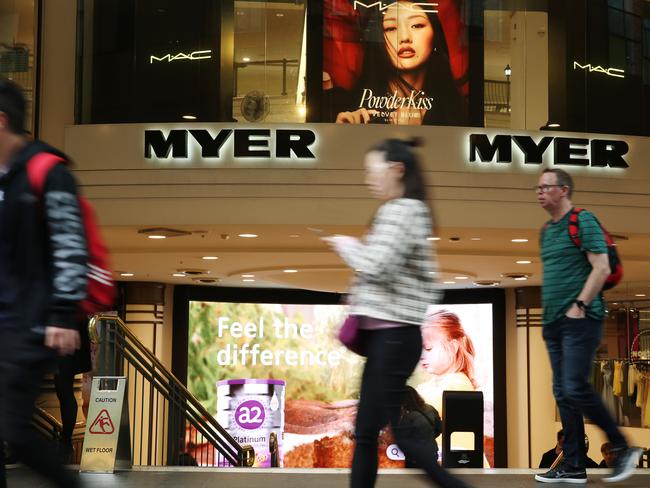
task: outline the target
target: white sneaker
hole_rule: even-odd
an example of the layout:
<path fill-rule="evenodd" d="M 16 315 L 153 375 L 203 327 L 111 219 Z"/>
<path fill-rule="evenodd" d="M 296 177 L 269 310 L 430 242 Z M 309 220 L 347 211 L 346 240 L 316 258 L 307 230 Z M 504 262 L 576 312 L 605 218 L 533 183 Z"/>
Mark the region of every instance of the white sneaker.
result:
<path fill-rule="evenodd" d="M 643 448 L 633 447 L 629 447 L 618 453 L 616 464 L 610 476 L 603 478 L 603 481 L 609 483 L 618 482 L 629 478 L 633 473 L 638 464 L 639 459 L 643 452 Z"/>

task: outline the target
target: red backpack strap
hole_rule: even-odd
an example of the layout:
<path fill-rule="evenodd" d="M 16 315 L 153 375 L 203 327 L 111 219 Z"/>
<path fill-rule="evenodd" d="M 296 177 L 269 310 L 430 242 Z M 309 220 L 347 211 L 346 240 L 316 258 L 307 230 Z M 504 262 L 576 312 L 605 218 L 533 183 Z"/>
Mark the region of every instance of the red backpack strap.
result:
<path fill-rule="evenodd" d="M 49 172 L 55 165 L 66 162 L 63 158 L 47 152 L 40 152 L 34 156 L 28 161 L 26 170 L 27 170 L 28 179 L 35 194 L 39 197 L 43 194 L 46 180 Z"/>
<path fill-rule="evenodd" d="M 585 209 L 574 207 L 571 211 L 569 218 L 568 228 L 569 236 L 573 243 L 579 248 L 581 248 L 581 240 L 579 236 L 579 213 Z"/>

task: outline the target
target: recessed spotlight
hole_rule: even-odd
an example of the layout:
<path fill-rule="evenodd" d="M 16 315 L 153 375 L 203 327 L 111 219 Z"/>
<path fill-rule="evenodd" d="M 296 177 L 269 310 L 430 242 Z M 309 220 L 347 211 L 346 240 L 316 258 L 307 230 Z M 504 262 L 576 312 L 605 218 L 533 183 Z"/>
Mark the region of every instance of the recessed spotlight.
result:
<path fill-rule="evenodd" d="M 243 234 L 238 234 L 238 237 L 243 238 L 257 238 L 258 236 L 257 234 L 249 233 L 241 233 Z"/>
<path fill-rule="evenodd" d="M 639 294 L 635 294 L 635 297 L 646 297 L 646 294 L 640 293 Z"/>
<path fill-rule="evenodd" d="M 193 115 L 183 115 L 182 118 L 186 120 L 196 120 L 197 117 Z"/>
<path fill-rule="evenodd" d="M 528 239 L 524 238 L 515 238 L 510 240 L 512 241 L 510 242 L 517 243 L 523 243 L 528 242 Z"/>
<path fill-rule="evenodd" d="M 455 277 L 454 278 L 454 279 L 459 280 L 465 280 L 469 278 L 466 276 L 457 276 Z"/>
<path fill-rule="evenodd" d="M 203 256 L 202 259 L 205 260 L 216 260 L 219 258 L 216 256 Z"/>
<path fill-rule="evenodd" d="M 172 276 L 175 277 L 184 277 L 187 276 L 183 273 L 173 273 Z"/>
<path fill-rule="evenodd" d="M 307 113 L 307 110 L 305 106 L 304 105 L 300 105 L 297 110 L 300 117 L 305 117 Z"/>
<path fill-rule="evenodd" d="M 482 239 L 479 237 L 471 237 L 471 240 L 474 241 L 479 241 Z"/>
<path fill-rule="evenodd" d="M 433 274 L 432 275 L 437 273 L 434 271 L 430 271 L 429 274 Z"/>
<path fill-rule="evenodd" d="M 243 57 L 242 60 L 244 62 L 250 62 L 251 60 L 251 58 L 249 57 Z"/>
<path fill-rule="evenodd" d="M 299 271 L 295 269 L 286 269 L 282 271 L 285 273 L 296 273 Z"/>
<path fill-rule="evenodd" d="M 300 234 L 290 234 L 289 237 L 292 238 L 297 238 L 301 237 Z"/>
<path fill-rule="evenodd" d="M 443 281 L 443 284 L 454 284 L 457 282 L 453 281 Z"/>
<path fill-rule="evenodd" d="M 276 15 L 275 13 L 276 17 L 284 17 L 284 13 L 276 13 Z"/>
<path fill-rule="evenodd" d="M 495 280 L 479 280 L 474 282 L 474 285 L 479 286 L 497 286 L 501 283 L 500 282 Z"/>
<path fill-rule="evenodd" d="M 127 272 L 124 272 L 120 273 L 120 276 L 125 277 L 133 277 L 134 275 L 134 273 Z"/>
<path fill-rule="evenodd" d="M 428 237 L 427 240 L 432 241 L 438 241 L 442 238 L 438 237 Z"/>
<path fill-rule="evenodd" d="M 241 276 L 244 278 L 253 278 L 256 276 L 253 274 L 242 274 Z"/>
<path fill-rule="evenodd" d="M 520 260 L 516 261 L 516 264 L 531 264 L 531 261 L 529 260 Z"/>
<path fill-rule="evenodd" d="M 162 235 L 148 235 L 147 237 L 150 239 L 166 239 L 166 236 Z"/>
<path fill-rule="evenodd" d="M 528 279 L 528 277 L 524 276 L 520 276 L 512 278 L 516 281 L 524 281 Z"/>
<path fill-rule="evenodd" d="M 241 281 L 245 282 L 255 282 L 255 279 L 247 278 L 246 278 Z"/>
<path fill-rule="evenodd" d="M 560 124 L 558 123 L 548 123 L 547 127 L 552 128 L 556 128 L 560 127 Z"/>

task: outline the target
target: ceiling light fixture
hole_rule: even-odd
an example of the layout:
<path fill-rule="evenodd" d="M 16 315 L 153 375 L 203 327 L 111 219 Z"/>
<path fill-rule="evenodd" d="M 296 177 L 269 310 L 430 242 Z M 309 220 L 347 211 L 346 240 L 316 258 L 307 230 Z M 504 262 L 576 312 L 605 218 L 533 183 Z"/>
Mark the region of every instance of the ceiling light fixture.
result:
<path fill-rule="evenodd" d="M 216 260 L 219 258 L 216 256 L 203 256 L 202 259 L 205 260 Z"/>
<path fill-rule="evenodd" d="M 443 284 L 454 284 L 457 282 L 453 281 L 443 281 Z"/>
<path fill-rule="evenodd" d="M 183 273 L 173 273 L 172 276 L 175 277 L 184 277 L 187 276 Z"/>
<path fill-rule="evenodd" d="M 479 286 L 496 286 L 500 285 L 500 281 L 492 280 L 477 280 L 479 281 L 474 281 L 474 285 Z"/>
<path fill-rule="evenodd" d="M 183 115 L 182 118 L 186 120 L 196 120 L 197 118 L 196 116 L 192 115 Z"/>
<path fill-rule="evenodd" d="M 218 283 L 219 279 L 218 278 L 202 277 L 196 277 L 198 278 L 193 278 L 192 281 L 199 283 L 207 284 L 211 284 Z"/>
<path fill-rule="evenodd" d="M 143 234 L 150 238 L 157 239 L 161 239 L 174 237 L 187 236 L 192 235 L 192 232 L 183 230 L 169 228 L 163 227 L 158 227 L 154 228 L 150 228 L 140 229 L 138 231 L 139 234 Z"/>
<path fill-rule="evenodd" d="M 286 269 L 282 271 L 285 273 L 296 273 L 299 271 L 295 269 Z"/>
<path fill-rule="evenodd" d="M 469 278 L 466 276 L 457 276 L 455 277 L 454 278 L 454 279 L 459 280 L 465 280 Z"/>
<path fill-rule="evenodd" d="M 210 274 L 210 271 L 206 269 L 191 268 L 187 268 L 185 269 L 177 269 L 178 274 L 179 273 L 183 273 L 184 275 L 197 276 L 206 274 Z"/>
<path fill-rule="evenodd" d="M 442 238 L 438 237 L 428 237 L 427 240 L 432 241 L 438 241 Z"/>
<path fill-rule="evenodd" d="M 635 294 L 635 297 L 646 297 L 646 294 L 640 293 L 639 294 Z"/>
<path fill-rule="evenodd" d="M 257 234 L 249 233 L 241 233 L 243 234 L 238 234 L 238 237 L 243 238 L 257 238 L 258 236 Z"/>
<path fill-rule="evenodd" d="M 474 241 L 479 241 L 482 239 L 479 237 L 471 237 L 471 240 Z"/>
<path fill-rule="evenodd" d="M 516 264 L 529 264 L 533 263 L 529 260 L 520 260 L 516 261 Z"/>
<path fill-rule="evenodd" d="M 242 274 L 241 276 L 244 278 L 253 278 L 256 276 L 253 274 Z"/>
<path fill-rule="evenodd" d="M 300 236 L 300 234 L 290 234 L 289 237 L 292 238 L 299 238 Z"/>
<path fill-rule="evenodd" d="M 251 60 L 251 58 L 249 57 L 243 57 L 242 60 L 244 62 L 250 62 Z"/>
<path fill-rule="evenodd" d="M 510 240 L 512 241 L 510 242 L 517 243 L 524 243 L 528 242 L 528 239 L 526 238 L 515 238 Z"/>
<path fill-rule="evenodd" d="M 255 279 L 246 278 L 246 279 L 241 280 L 244 282 L 255 282 Z"/>
<path fill-rule="evenodd" d="M 125 277 L 133 277 L 134 275 L 134 273 L 126 272 L 122 272 L 121 271 L 120 276 Z"/>
<path fill-rule="evenodd" d="M 527 280 L 530 276 L 530 274 L 528 273 L 520 273 L 516 272 L 514 273 L 505 273 L 501 274 L 501 277 L 505 278 L 509 278 L 514 280 L 521 281 Z"/>

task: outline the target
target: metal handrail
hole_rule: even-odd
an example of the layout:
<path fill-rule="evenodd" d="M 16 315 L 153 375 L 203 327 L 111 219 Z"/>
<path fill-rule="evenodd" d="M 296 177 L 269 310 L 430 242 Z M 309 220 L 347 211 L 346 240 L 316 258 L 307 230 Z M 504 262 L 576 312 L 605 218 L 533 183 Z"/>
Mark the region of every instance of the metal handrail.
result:
<path fill-rule="evenodd" d="M 184 455 L 183 449 L 195 444 L 198 436 L 223 457 L 227 464 L 235 466 L 252 466 L 254 459 L 254 452 L 251 446 L 239 444 L 215 419 L 192 394 L 128 328 L 119 317 L 112 315 L 99 315 L 94 317 L 91 326 L 91 341 L 99 343 L 97 375 L 121 375 L 123 367 L 122 361 L 127 361 L 129 371 L 131 367 L 143 378 L 142 388 L 144 397 L 144 380 L 149 384 L 149 422 L 155 414 L 152 397 L 157 395 L 169 404 L 169 411 L 164 414 L 169 425 L 167 456 L 168 464 L 175 464 L 178 456 Z M 149 462 L 151 457 L 151 446 L 154 441 L 152 436 L 159 434 L 154 431 L 155 427 L 148 424 Z M 140 413 L 141 427 L 144 420 L 144 399 Z M 188 426 L 190 430 L 190 442 L 185 438 Z M 99 334 L 96 334 L 96 323 L 100 324 Z M 192 429 L 194 433 L 195 443 L 191 443 Z M 134 406 L 134 419 L 137 413 Z M 200 455 L 203 457 L 203 447 Z"/>

